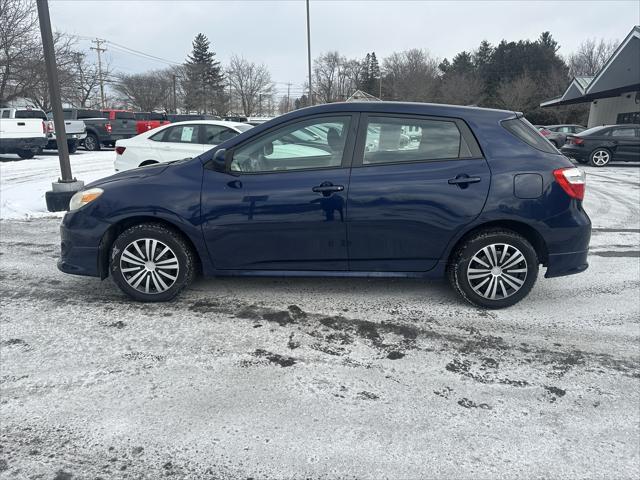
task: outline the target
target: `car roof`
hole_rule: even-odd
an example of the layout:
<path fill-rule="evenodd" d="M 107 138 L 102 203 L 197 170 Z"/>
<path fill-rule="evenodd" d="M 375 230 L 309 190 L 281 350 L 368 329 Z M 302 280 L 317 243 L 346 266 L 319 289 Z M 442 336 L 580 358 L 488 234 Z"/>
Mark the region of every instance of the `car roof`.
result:
<path fill-rule="evenodd" d="M 339 102 L 302 108 L 274 118 L 279 121 L 299 118 L 314 114 L 333 113 L 384 113 L 400 115 L 428 115 L 450 117 L 454 118 L 475 117 L 490 118 L 497 121 L 522 116 L 522 113 L 506 110 L 491 109 L 472 106 L 464 106 L 430 103 L 408 102 L 376 101 L 368 102 Z M 266 123 L 271 124 L 272 120 Z"/>
<path fill-rule="evenodd" d="M 220 120 L 186 120 L 188 121 L 173 122 L 166 125 L 166 127 L 178 125 L 200 124 L 204 124 L 224 126 L 229 127 L 246 126 L 246 124 L 241 122 L 236 122 Z"/>

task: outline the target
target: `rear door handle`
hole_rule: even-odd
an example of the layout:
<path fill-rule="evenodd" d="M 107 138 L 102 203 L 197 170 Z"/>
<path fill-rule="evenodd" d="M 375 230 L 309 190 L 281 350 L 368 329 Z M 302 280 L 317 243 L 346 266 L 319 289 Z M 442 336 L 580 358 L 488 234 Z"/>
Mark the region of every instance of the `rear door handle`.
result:
<path fill-rule="evenodd" d="M 324 181 L 321 185 L 313 187 L 311 191 L 318 193 L 324 193 L 322 194 L 342 191 L 344 190 L 344 186 L 340 185 L 334 185 L 330 183 Z"/>
<path fill-rule="evenodd" d="M 448 180 L 448 183 L 452 185 L 464 185 L 472 183 L 477 183 L 481 181 L 481 177 L 470 177 L 465 174 L 461 174 L 463 175 L 459 175 L 454 178 Z"/>

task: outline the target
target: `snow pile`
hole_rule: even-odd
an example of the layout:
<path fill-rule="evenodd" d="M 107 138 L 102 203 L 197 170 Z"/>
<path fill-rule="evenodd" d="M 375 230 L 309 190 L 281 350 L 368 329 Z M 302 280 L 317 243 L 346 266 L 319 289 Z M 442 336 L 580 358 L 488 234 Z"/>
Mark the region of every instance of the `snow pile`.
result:
<path fill-rule="evenodd" d="M 0 219 L 25 219 L 37 217 L 61 217 L 65 212 L 52 213 L 47 211 L 45 197 L 45 192 L 51 190 L 51 184 L 60 178 L 60 170 L 57 152 L 48 152 L 29 160 L 7 161 L 15 156 L 3 155 L 0 165 Z M 70 156 L 73 176 L 87 184 L 96 180 L 114 174 L 113 162 L 116 154 L 112 151 L 87 152 L 80 151 Z"/>

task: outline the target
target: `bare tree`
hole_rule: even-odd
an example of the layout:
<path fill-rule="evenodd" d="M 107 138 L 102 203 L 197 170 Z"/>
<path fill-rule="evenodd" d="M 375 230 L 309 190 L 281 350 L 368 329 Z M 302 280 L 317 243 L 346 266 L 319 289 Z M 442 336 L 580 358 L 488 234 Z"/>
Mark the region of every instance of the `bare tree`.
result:
<path fill-rule="evenodd" d="M 482 103 L 483 97 L 483 84 L 476 74 L 470 73 L 454 73 L 445 76 L 440 83 L 439 96 L 439 100 L 443 103 L 462 105 L 478 105 Z"/>
<path fill-rule="evenodd" d="M 383 60 L 383 88 L 387 96 L 394 100 L 413 101 L 429 101 L 434 99 L 436 92 L 438 73 L 438 60 L 432 57 L 427 50 L 413 49 L 401 52 L 395 52 Z"/>
<path fill-rule="evenodd" d="M 28 0 L 0 0 L 0 104 L 5 104 L 13 100 L 24 97 L 26 93 L 38 81 L 31 75 L 34 64 L 33 60 L 38 54 L 38 24 L 35 9 L 35 3 Z"/>
<path fill-rule="evenodd" d="M 322 54 L 314 60 L 313 69 L 314 94 L 318 103 L 328 103 L 345 100 L 356 90 L 361 79 L 362 71 L 362 65 L 356 60 L 348 60 L 337 51 L 333 51 Z"/>
<path fill-rule="evenodd" d="M 529 75 L 525 73 L 511 81 L 503 84 L 498 88 L 498 99 L 502 107 L 513 110 L 524 112 L 537 109 L 540 101 L 539 86 L 537 82 Z"/>
<path fill-rule="evenodd" d="M 122 74 L 118 76 L 118 80 L 113 86 L 114 90 L 120 94 L 122 99 L 136 108 L 142 111 L 151 111 L 162 108 L 166 105 L 166 101 L 171 95 L 171 82 L 165 71 L 156 71 L 158 70 L 137 74 Z"/>
<path fill-rule="evenodd" d="M 269 72 L 266 65 L 253 63 L 241 57 L 235 55 L 231 57 L 229 66 L 226 73 L 229 84 L 232 89 L 232 95 L 235 95 L 239 100 L 245 116 L 252 116 L 259 112 L 264 102 L 273 95 L 273 83 Z"/>
<path fill-rule="evenodd" d="M 584 75 L 587 76 L 593 76 L 601 69 L 620 43 L 616 40 L 607 42 L 602 39 L 598 40 L 594 39 L 588 39 L 581 43 L 577 52 L 573 53 L 568 58 L 569 73 L 571 77 Z"/>

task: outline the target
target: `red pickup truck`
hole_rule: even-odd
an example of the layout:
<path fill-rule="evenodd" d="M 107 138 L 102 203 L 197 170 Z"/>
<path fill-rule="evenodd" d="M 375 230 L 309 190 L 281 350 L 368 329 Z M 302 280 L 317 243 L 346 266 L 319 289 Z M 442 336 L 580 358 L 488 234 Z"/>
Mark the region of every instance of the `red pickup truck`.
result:
<path fill-rule="evenodd" d="M 165 114 L 157 112 L 135 112 L 134 114 L 136 121 L 136 129 L 138 134 L 140 134 L 163 125 L 170 123 Z"/>

